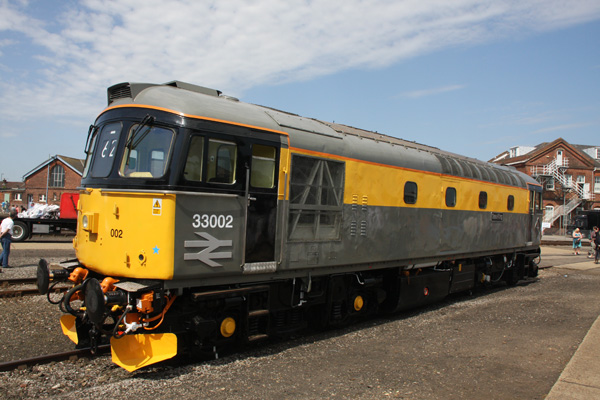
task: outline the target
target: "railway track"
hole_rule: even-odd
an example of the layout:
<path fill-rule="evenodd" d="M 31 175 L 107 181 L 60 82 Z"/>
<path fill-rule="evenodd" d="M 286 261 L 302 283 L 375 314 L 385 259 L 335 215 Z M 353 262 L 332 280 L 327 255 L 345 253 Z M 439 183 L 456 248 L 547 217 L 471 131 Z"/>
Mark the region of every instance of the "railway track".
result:
<path fill-rule="evenodd" d="M 0 287 L 11 286 L 9 285 L 29 284 L 33 285 L 36 284 L 36 278 L 3 278 L 5 279 L 0 279 Z"/>
<path fill-rule="evenodd" d="M 106 352 L 110 349 L 110 345 L 109 344 L 98 346 L 96 353 L 92 353 L 90 348 L 87 348 L 52 354 L 39 356 L 30 358 L 0 363 L 0 372 L 27 368 L 36 365 L 68 360 L 76 360 L 83 357 L 89 357 L 95 355 L 102 354 Z"/>
<path fill-rule="evenodd" d="M 4 278 L 0 280 L 0 298 L 17 297 L 35 295 L 40 294 L 36 286 L 37 282 L 37 278 Z M 53 289 L 53 293 L 59 294 L 67 290 L 69 286 L 61 285 Z"/>

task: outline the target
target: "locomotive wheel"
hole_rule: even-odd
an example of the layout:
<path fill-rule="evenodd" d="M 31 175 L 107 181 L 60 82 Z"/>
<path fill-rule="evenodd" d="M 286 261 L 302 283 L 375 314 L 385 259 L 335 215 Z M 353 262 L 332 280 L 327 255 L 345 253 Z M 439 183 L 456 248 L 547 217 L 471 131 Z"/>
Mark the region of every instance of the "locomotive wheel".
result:
<path fill-rule="evenodd" d="M 519 279 L 518 274 L 516 268 L 511 268 L 510 270 L 506 271 L 505 272 L 504 280 L 508 286 L 512 286 L 516 285 Z"/>
<path fill-rule="evenodd" d="M 16 221 L 14 222 L 12 239 L 13 242 L 20 242 L 25 240 L 29 235 L 29 229 L 26 224 L 20 221 Z"/>
<path fill-rule="evenodd" d="M 536 264 L 532 261 L 530 261 L 529 268 L 529 272 L 528 276 L 531 277 L 537 277 L 539 269 L 537 264 Z"/>

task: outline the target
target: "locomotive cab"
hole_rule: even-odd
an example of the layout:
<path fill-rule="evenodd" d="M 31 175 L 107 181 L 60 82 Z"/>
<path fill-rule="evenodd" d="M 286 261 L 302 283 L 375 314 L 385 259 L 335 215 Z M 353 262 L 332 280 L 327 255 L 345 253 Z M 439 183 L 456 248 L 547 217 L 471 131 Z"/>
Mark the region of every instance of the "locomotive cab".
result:
<path fill-rule="evenodd" d="M 78 260 L 94 271 L 112 276 L 170 281 L 167 287 L 176 290 L 183 281 L 187 287 L 190 279 L 205 279 L 204 273 L 210 278 L 239 273 L 242 267 L 252 268 L 252 263 L 273 263 L 275 259 L 275 241 L 281 140 L 276 134 L 269 140 L 253 138 L 249 130 L 231 128 L 226 132 L 213 126 L 177 127 L 163 112 L 151 117 L 147 114 L 141 121 L 115 120 L 108 117 L 123 111 L 119 109 L 104 115 L 92 132 L 91 145 L 82 181 L 84 189 L 80 201 L 81 217 L 79 230 L 74 243 Z M 99 259 L 95 255 L 101 251 L 110 256 Z"/>
<path fill-rule="evenodd" d="M 78 337 L 92 322 L 91 337 L 108 328 L 112 330 L 113 346 L 127 355 L 112 354 L 117 363 L 127 368 L 137 369 L 149 361 L 128 357 L 133 340 L 136 347 L 156 354 L 151 363 L 177 354 L 177 340 L 175 336 L 167 341 L 161 334 L 126 336 L 137 331 L 157 329 L 175 298 L 189 288 L 221 284 L 231 276 L 276 270 L 275 238 L 277 233 L 278 205 L 282 140 L 281 135 L 245 127 L 233 126 L 211 121 L 183 121 L 181 117 L 160 110 L 117 107 L 105 112 L 90 129 L 86 149 L 87 157 L 82 180 L 82 189 L 78 206 L 78 230 L 73 242 L 77 257 L 75 265 L 67 267 L 68 273 L 53 272 L 46 267 L 39 268 L 40 291 L 47 292 L 50 279 L 71 279 L 80 290 L 67 294 L 64 304 L 84 299 L 86 312 L 66 308 L 72 315 L 62 318 L 63 329 L 80 347 L 101 342 L 98 338 Z M 233 327 L 228 319 L 223 337 L 231 336 Z M 85 275 L 74 274 L 79 269 L 85 270 Z"/>

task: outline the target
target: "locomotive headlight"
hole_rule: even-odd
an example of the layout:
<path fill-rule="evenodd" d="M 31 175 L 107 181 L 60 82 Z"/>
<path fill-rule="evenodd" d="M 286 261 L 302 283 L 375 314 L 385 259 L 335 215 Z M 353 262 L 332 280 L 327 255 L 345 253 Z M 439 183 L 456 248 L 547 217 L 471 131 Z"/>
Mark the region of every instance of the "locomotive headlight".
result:
<path fill-rule="evenodd" d="M 91 233 L 97 233 L 98 231 L 98 214 L 96 213 L 84 213 L 81 220 L 82 228 L 83 229 L 90 232 Z"/>

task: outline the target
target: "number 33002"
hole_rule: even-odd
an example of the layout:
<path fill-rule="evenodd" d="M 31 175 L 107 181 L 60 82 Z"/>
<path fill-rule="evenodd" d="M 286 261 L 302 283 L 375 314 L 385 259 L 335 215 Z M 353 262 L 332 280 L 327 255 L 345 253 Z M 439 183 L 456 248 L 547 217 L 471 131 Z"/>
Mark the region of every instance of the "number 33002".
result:
<path fill-rule="evenodd" d="M 193 217 L 193 228 L 233 228 L 233 215 L 195 214 Z"/>

